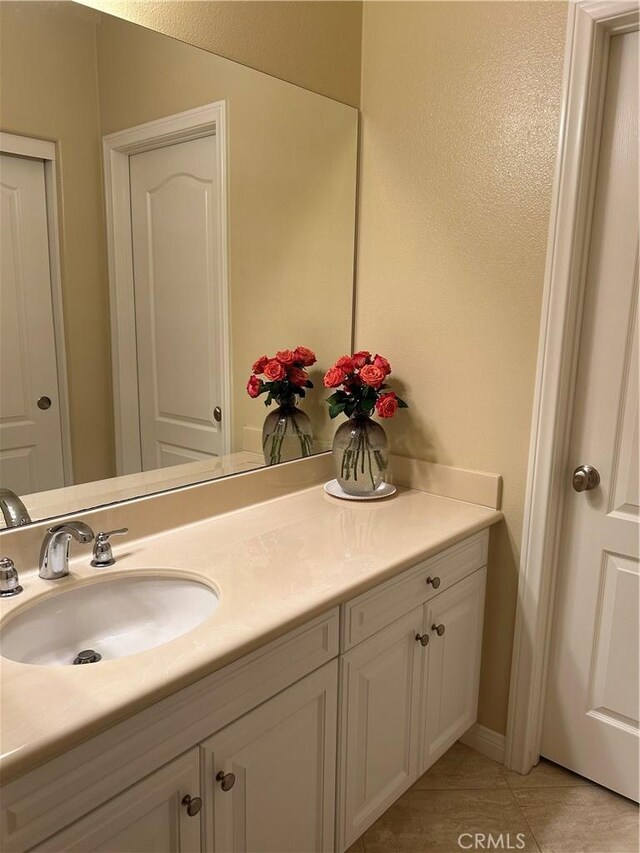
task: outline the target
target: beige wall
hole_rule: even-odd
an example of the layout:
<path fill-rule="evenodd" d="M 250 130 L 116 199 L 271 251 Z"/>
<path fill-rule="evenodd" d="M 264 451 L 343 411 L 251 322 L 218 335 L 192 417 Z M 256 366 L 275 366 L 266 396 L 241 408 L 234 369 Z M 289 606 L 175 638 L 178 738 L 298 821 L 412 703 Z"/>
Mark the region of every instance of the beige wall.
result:
<path fill-rule="evenodd" d="M 263 400 L 250 400 L 245 389 L 252 362 L 263 353 L 273 355 L 277 349 L 302 345 L 315 349 L 320 363 L 312 378 L 321 386 L 322 370 L 350 347 L 351 339 L 357 128 L 356 110 L 138 26 L 105 16 L 97 28 L 102 133 L 108 133 L 218 100 L 226 100 L 228 112 L 230 276 L 234 450 L 242 447 L 242 426 L 260 428 L 266 412 Z M 330 441 L 332 430 L 321 388 L 302 404 L 312 418 L 317 438 Z"/>
<path fill-rule="evenodd" d="M 174 37 L 287 81 L 354 106 L 359 106 L 360 82 L 360 58 L 362 3 L 319 0 L 273 0 L 269 2 L 249 0 L 175 0 L 171 2 L 157 2 L 153 0 L 83 0 L 85 4 Z"/>
<path fill-rule="evenodd" d="M 59 208 L 63 301 L 68 369 L 74 479 L 76 483 L 112 476 L 115 472 L 109 338 L 109 311 L 103 214 L 100 139 L 93 12 L 64 3 L 4 2 L 0 4 L 0 72 L 1 130 L 56 141 L 58 158 Z"/>
<path fill-rule="evenodd" d="M 492 534 L 479 721 L 498 732 L 505 730 L 514 613 L 543 276 L 558 128 L 566 7 L 555 2 L 365 2 L 363 32 L 361 192 L 356 322 L 357 347 L 377 348 L 390 358 L 411 409 L 398 415 L 391 429 L 395 450 L 403 454 L 457 466 L 500 472 L 504 477 L 505 522 Z"/>

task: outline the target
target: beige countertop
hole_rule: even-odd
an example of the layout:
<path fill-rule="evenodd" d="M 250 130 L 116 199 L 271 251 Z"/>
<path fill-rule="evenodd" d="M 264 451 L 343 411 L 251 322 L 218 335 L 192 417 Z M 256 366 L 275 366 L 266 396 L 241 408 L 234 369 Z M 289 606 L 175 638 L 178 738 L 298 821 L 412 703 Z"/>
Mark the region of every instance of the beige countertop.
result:
<path fill-rule="evenodd" d="M 425 558 L 502 519 L 498 510 L 402 488 L 393 498 L 372 502 L 346 502 L 327 496 L 320 485 L 314 487 L 136 541 L 114 540 L 114 552 L 119 562 L 110 570 L 91 569 L 86 546 L 71 564 L 69 578 L 44 582 L 33 570 L 21 576 L 24 594 L 0 602 L 1 618 L 40 598 L 81 583 L 96 582 L 122 572 L 183 573 L 215 586 L 220 596 L 219 606 L 208 620 L 186 635 L 151 650 L 95 666 L 36 666 L 0 659 L 1 771 L 6 782 L 173 692 L 214 671 Z"/>

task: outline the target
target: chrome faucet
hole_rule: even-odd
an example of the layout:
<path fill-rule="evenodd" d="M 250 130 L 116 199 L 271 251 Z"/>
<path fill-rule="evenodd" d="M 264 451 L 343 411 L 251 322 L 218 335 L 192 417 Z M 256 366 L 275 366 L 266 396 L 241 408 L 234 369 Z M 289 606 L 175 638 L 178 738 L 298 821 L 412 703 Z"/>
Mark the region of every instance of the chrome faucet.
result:
<path fill-rule="evenodd" d="M 68 562 L 71 537 L 82 543 L 90 543 L 94 538 L 94 533 L 88 525 L 81 521 L 70 521 L 50 528 L 47 532 L 41 546 L 39 577 L 45 579 L 56 579 L 67 576 L 69 572 Z"/>
<path fill-rule="evenodd" d="M 11 528 L 20 526 L 31 523 L 32 520 L 25 505 L 18 496 L 11 490 L 7 488 L 0 488 L 0 509 L 4 517 L 5 523 L 7 528 Z"/>

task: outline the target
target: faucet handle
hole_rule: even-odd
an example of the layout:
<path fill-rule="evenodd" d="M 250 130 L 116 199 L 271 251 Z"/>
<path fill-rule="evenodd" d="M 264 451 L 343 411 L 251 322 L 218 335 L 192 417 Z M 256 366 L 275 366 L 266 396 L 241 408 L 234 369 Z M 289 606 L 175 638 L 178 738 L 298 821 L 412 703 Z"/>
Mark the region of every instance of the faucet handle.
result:
<path fill-rule="evenodd" d="M 0 557 L 0 597 L 9 597 L 17 595 L 23 591 L 23 587 L 19 583 L 18 573 L 12 560 L 7 557 Z"/>
<path fill-rule="evenodd" d="M 95 567 L 105 567 L 113 565 L 115 563 L 109 538 L 114 535 L 123 535 L 129 532 L 129 528 L 120 528 L 111 531 L 99 532 L 96 536 L 93 548 L 93 558 L 90 564 Z"/>
<path fill-rule="evenodd" d="M 123 535 L 129 532 L 129 528 L 124 527 L 124 528 L 115 529 L 111 531 L 103 532 L 99 532 L 96 537 L 96 539 L 100 538 L 102 542 L 103 541 L 107 541 L 110 536 L 115 535 Z"/>

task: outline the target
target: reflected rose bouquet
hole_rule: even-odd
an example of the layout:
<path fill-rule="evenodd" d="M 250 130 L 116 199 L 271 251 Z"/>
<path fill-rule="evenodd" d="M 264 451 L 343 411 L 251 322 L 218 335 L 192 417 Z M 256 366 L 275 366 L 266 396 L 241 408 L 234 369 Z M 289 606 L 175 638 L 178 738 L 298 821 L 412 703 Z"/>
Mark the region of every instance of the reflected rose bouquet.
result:
<path fill-rule="evenodd" d="M 361 351 L 350 355 L 341 356 L 324 376 L 324 387 L 337 389 L 327 400 L 330 417 L 334 418 L 343 413 L 349 418 L 360 415 L 370 416 L 375 412 L 380 418 L 387 419 L 393 417 L 399 408 L 408 408 L 407 404 L 393 392 L 385 382 L 391 373 L 391 366 L 386 358 L 378 354 L 374 356 L 368 351 Z"/>
<path fill-rule="evenodd" d="M 314 386 L 310 380 L 306 369 L 316 363 L 315 352 L 305 347 L 297 347 L 293 350 L 287 349 L 278 351 L 274 357 L 262 356 L 256 360 L 252 367 L 252 372 L 247 384 L 247 392 L 251 398 L 256 398 L 263 394 L 267 394 L 264 405 L 269 406 L 273 400 L 279 401 L 293 399 L 296 394 L 301 398 L 305 397 L 306 389 Z"/>

